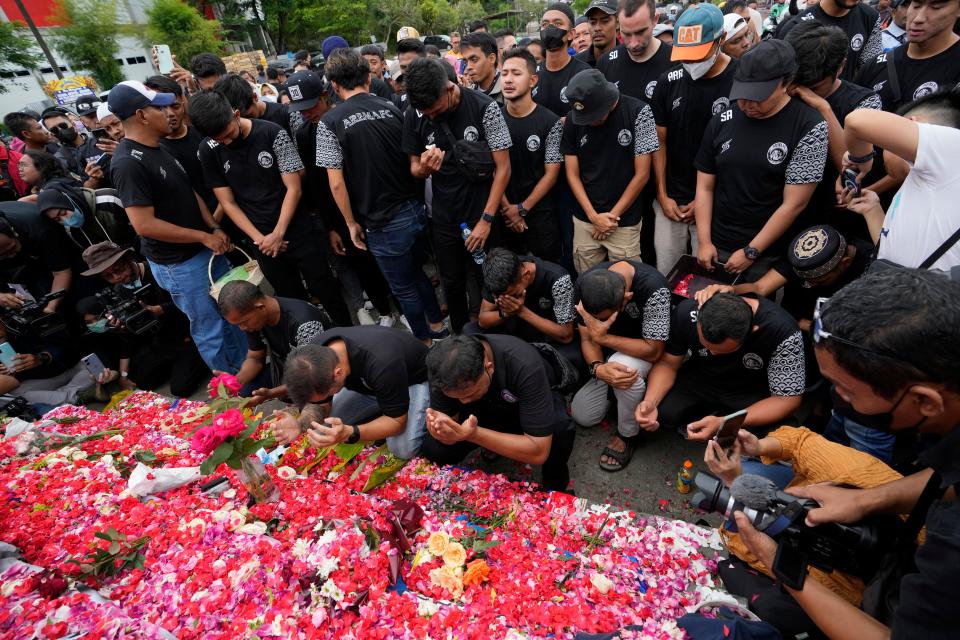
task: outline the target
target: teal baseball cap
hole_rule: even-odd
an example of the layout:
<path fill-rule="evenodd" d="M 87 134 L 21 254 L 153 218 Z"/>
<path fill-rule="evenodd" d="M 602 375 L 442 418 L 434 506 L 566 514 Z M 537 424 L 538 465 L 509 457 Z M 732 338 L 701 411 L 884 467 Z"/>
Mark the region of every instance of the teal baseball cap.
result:
<path fill-rule="evenodd" d="M 691 6 L 684 11 L 677 20 L 674 26 L 674 37 L 671 61 L 698 61 L 706 58 L 715 42 L 721 38 L 724 32 L 723 27 L 723 12 L 716 6 L 708 2 Z"/>

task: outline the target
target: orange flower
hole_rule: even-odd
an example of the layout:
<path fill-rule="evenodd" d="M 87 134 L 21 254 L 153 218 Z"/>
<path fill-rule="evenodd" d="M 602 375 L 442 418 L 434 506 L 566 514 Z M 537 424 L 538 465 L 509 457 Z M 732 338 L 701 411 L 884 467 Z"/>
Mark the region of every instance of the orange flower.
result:
<path fill-rule="evenodd" d="M 463 585 L 477 584 L 478 585 L 488 580 L 490 568 L 483 559 L 477 559 L 467 564 L 467 569 L 463 578 Z"/>
<path fill-rule="evenodd" d="M 463 592 L 462 569 L 445 566 L 441 566 L 430 571 L 429 575 L 432 584 L 439 586 L 444 589 L 455 599 L 460 598 Z"/>
<path fill-rule="evenodd" d="M 446 552 L 449 542 L 449 538 L 446 533 L 439 531 L 431 534 L 429 537 L 427 544 L 428 551 L 433 555 L 440 558 Z"/>
<path fill-rule="evenodd" d="M 456 568 L 461 567 L 466 563 L 466 551 L 462 545 L 458 542 L 450 542 L 444 552 L 442 557 L 445 565 Z"/>

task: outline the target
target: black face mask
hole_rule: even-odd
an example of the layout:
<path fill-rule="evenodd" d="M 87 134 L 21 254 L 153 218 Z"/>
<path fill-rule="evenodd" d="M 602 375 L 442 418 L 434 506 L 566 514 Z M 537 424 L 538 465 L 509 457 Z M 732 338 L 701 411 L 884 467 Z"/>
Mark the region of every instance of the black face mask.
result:
<path fill-rule="evenodd" d="M 566 48 L 567 45 L 565 39 L 568 33 L 568 30 L 552 25 L 540 30 L 540 37 L 542 45 L 548 50 L 556 50 Z"/>
<path fill-rule="evenodd" d="M 75 128 L 67 126 L 68 127 L 56 127 L 53 131 L 56 138 L 62 142 L 69 144 L 71 144 L 76 141 L 79 135 L 78 131 Z"/>
<path fill-rule="evenodd" d="M 869 429 L 884 433 L 894 434 L 903 431 L 916 429 L 926 421 L 926 416 L 922 417 L 913 427 L 893 429 L 892 425 L 894 412 L 909 392 L 908 388 L 888 411 L 878 414 L 863 414 L 858 412 L 833 389 L 831 393 L 834 407 L 837 413 Z"/>

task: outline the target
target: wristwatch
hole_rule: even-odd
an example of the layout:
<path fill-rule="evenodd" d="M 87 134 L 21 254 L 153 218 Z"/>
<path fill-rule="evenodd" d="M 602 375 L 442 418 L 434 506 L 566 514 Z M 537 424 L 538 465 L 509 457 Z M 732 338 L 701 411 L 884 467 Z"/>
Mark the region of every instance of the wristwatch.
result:
<path fill-rule="evenodd" d="M 527 214 L 528 213 L 522 201 L 517 204 L 518 213 L 522 217 L 520 218 L 524 218 Z"/>
<path fill-rule="evenodd" d="M 481 220 L 489 224 L 490 224 L 494 221 L 495 217 L 495 216 L 487 212 L 483 212 L 481 216 Z"/>
<path fill-rule="evenodd" d="M 752 261 L 757 260 L 760 256 L 760 251 L 752 246 L 746 246 L 743 250 L 746 257 Z"/>
<path fill-rule="evenodd" d="M 354 444 L 360 441 L 360 431 L 358 425 L 354 424 L 355 425 L 351 425 L 352 433 L 346 442 L 349 444 Z"/>
<path fill-rule="evenodd" d="M 871 150 L 869 153 L 863 156 L 854 156 L 848 152 L 847 156 L 849 161 L 854 164 L 862 164 L 874 158 L 876 154 L 876 150 Z"/>
<path fill-rule="evenodd" d="M 597 360 L 590 363 L 589 368 L 589 373 L 592 378 L 596 378 L 596 370 L 604 361 Z"/>

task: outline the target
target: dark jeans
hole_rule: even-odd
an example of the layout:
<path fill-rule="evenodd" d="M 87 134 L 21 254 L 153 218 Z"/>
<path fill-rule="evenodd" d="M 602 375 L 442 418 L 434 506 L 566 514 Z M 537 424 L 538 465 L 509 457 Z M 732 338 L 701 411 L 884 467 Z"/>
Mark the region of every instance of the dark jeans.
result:
<path fill-rule="evenodd" d="M 328 255 L 332 269 L 341 283 L 351 310 L 357 310 L 363 307 L 363 295 L 365 291 L 370 301 L 381 316 L 389 315 L 391 311 L 390 295 L 391 291 L 374 257 L 371 252 L 359 249 L 352 242 L 345 227 L 335 229 L 341 238 L 342 244 L 345 250 L 345 255 L 338 255 L 331 250 Z"/>
<path fill-rule="evenodd" d="M 209 380 L 212 374 L 200 355 L 195 345 L 190 341 L 175 346 L 165 345 L 151 345 L 138 352 L 131 358 L 129 376 L 139 389 L 154 390 L 169 379 L 171 394 L 177 397 L 189 397 L 205 382 Z"/>
<path fill-rule="evenodd" d="M 499 235 L 500 245 L 518 254 L 531 254 L 541 259 L 560 264 L 563 255 L 559 229 L 555 215 L 549 208 L 545 210 L 539 208 L 527 214 L 524 220 L 528 228 L 522 233 L 516 233 L 507 228 L 502 215 L 497 216 L 497 224 L 501 227 Z"/>
<path fill-rule="evenodd" d="M 353 324 L 346 304 L 341 294 L 339 285 L 334 277 L 327 260 L 326 250 L 327 240 L 319 231 L 310 231 L 304 234 L 290 234 L 285 239 L 289 242 L 287 250 L 275 257 L 270 257 L 257 250 L 256 258 L 266 278 L 278 296 L 296 298 L 305 300 L 309 299 L 308 293 L 316 297 L 333 320 L 340 326 L 349 326 Z"/>
<path fill-rule="evenodd" d="M 667 428 L 674 428 L 685 438 L 687 425 L 708 415 L 724 415 L 743 409 L 760 400 L 769 396 L 768 389 L 739 389 L 735 390 L 720 388 L 696 367 L 687 365 L 680 368 L 673 386 L 658 406 L 658 416 L 660 424 Z"/>
<path fill-rule="evenodd" d="M 552 390 L 555 417 L 553 437 L 550 452 L 546 461 L 542 465 L 543 485 L 547 490 L 565 491 L 570 479 L 568 461 L 573 449 L 575 434 L 571 419 L 566 412 L 566 402 L 560 391 Z M 439 464 L 455 464 L 460 462 L 478 446 L 466 441 L 447 446 L 434 439 L 427 430 L 418 455 Z M 499 426 L 496 430 L 504 433 L 521 434 L 522 430 L 518 423 L 506 423 L 501 416 L 497 416 L 495 412 L 484 414 L 477 415 L 480 427 Z"/>
<path fill-rule="evenodd" d="M 427 322 L 438 323 L 443 319 L 432 284 L 422 269 L 426 259 L 427 235 L 427 221 L 425 207 L 421 202 L 412 200 L 400 206 L 393 218 L 385 227 L 366 230 L 367 245 L 400 305 L 415 336 L 420 339 L 427 339 L 431 333 Z"/>
<path fill-rule="evenodd" d="M 444 290 L 452 327 L 455 332 L 460 333 L 464 326 L 469 321 L 470 305 L 468 299 L 468 281 L 473 280 L 478 288 L 482 282 L 481 266 L 476 264 L 467 250 L 458 224 L 453 222 L 439 221 L 435 219 L 433 223 L 433 238 L 438 270 Z M 484 250 L 493 246 L 489 237 Z"/>

